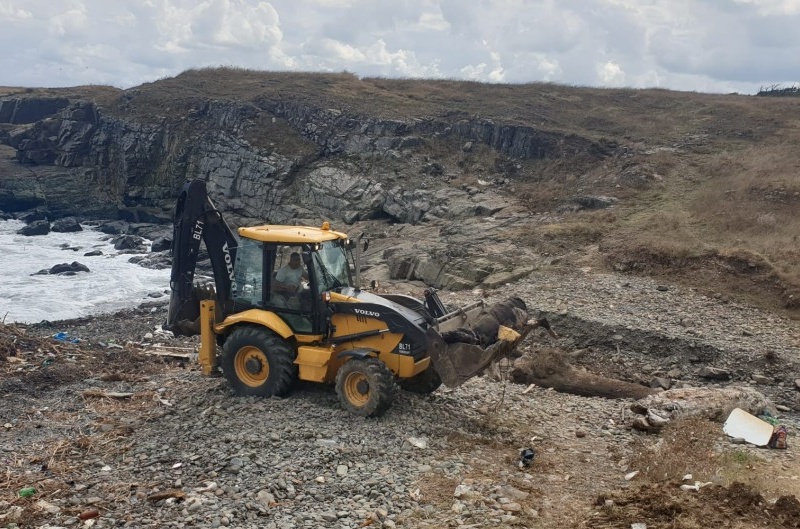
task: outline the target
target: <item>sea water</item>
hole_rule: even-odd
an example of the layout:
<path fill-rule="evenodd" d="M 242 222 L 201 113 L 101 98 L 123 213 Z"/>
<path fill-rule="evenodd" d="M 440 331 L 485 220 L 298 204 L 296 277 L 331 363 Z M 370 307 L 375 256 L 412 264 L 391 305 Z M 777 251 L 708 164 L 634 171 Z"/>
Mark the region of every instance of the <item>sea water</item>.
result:
<path fill-rule="evenodd" d="M 55 321 L 114 311 L 136 306 L 146 301 L 154 301 L 151 295 L 164 294 L 164 301 L 169 287 L 170 269 L 153 270 L 128 262 L 135 254 L 121 253 L 113 247 L 106 234 L 85 226 L 83 231 L 68 233 L 51 233 L 41 236 L 23 236 L 15 233 L 26 224 L 16 220 L 0 221 L 0 321 L 34 323 L 44 320 Z M 91 272 L 78 272 L 74 275 L 31 275 L 43 269 L 50 269 L 53 265 L 76 262 L 86 265 Z M 87 257 L 83 254 L 99 249 L 103 255 Z"/>

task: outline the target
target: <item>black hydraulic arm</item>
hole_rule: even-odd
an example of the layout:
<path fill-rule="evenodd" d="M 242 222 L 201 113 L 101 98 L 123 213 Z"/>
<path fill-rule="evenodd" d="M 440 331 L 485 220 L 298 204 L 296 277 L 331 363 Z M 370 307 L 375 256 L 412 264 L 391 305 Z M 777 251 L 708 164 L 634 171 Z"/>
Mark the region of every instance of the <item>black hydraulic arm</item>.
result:
<path fill-rule="evenodd" d="M 231 230 L 208 196 L 205 180 L 194 180 L 184 184 L 179 195 L 174 212 L 174 219 L 172 249 L 172 265 L 170 281 L 171 294 L 170 305 L 167 320 L 167 328 L 175 331 L 177 322 L 186 321 L 194 322 L 199 315 L 199 301 L 193 294 L 193 282 L 201 241 L 205 243 L 210 259 L 213 272 L 218 305 L 223 312 L 229 307 L 234 283 L 234 265 L 236 256 L 237 242 Z"/>

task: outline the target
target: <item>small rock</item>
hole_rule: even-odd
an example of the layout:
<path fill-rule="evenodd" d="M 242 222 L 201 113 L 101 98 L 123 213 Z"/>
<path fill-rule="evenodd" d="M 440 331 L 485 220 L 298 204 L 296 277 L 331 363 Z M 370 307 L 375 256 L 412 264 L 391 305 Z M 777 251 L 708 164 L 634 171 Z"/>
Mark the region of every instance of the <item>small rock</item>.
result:
<path fill-rule="evenodd" d="M 658 291 L 665 292 L 669 290 L 668 286 L 660 285 L 656 287 L 657 292 Z"/>
<path fill-rule="evenodd" d="M 700 370 L 698 374 L 700 377 L 712 380 L 726 381 L 730 379 L 730 373 L 724 369 L 707 366 L 703 366 Z"/>
<path fill-rule="evenodd" d="M 274 495 L 267 490 L 262 490 L 257 493 L 256 500 L 265 507 L 269 507 L 275 503 L 275 499 Z"/>
<path fill-rule="evenodd" d="M 349 469 L 347 465 L 341 464 L 343 465 L 338 465 L 336 471 L 337 476 L 342 477 L 346 476 L 348 473 Z"/>
<path fill-rule="evenodd" d="M 752 374 L 751 378 L 756 384 L 767 385 L 765 384 L 769 384 L 773 381 L 770 378 L 763 375 L 757 374 Z"/>
<path fill-rule="evenodd" d="M 672 368 L 674 369 L 670 369 L 667 373 L 668 376 L 673 379 L 677 379 L 681 377 L 682 373 L 681 369 L 676 368 Z"/>
<path fill-rule="evenodd" d="M 586 432 L 578 430 L 578 431 L 575 432 L 575 436 L 578 438 L 582 438 L 586 437 Z"/>
<path fill-rule="evenodd" d="M 36 506 L 50 514 L 58 514 L 61 510 L 61 508 L 55 505 L 44 500 L 39 500 L 36 502 Z"/>
<path fill-rule="evenodd" d="M 652 388 L 661 388 L 665 390 L 669 390 L 672 384 L 670 379 L 662 377 L 652 377 L 648 385 Z"/>

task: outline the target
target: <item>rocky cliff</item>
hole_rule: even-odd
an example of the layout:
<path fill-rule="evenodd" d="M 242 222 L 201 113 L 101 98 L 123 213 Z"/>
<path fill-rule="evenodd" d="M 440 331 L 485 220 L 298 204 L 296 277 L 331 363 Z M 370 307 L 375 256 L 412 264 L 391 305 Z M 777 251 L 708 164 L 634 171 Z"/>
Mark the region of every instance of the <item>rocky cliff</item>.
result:
<path fill-rule="evenodd" d="M 34 208 L 45 209 L 49 217 L 118 218 L 134 222 L 168 222 L 177 192 L 186 179 L 206 179 L 212 197 L 234 225 L 261 223 L 317 224 L 326 219 L 337 225 L 368 222 L 353 228 L 394 232 L 381 252 L 382 274 L 397 278 L 420 279 L 437 286 L 464 287 L 490 280 L 496 282 L 529 272 L 532 266 L 511 265 L 506 245 L 497 242 L 496 224 L 513 227 L 528 215 L 511 196 L 519 160 L 569 158 L 598 160 L 610 154 L 611 146 L 578 136 L 472 116 L 389 119 L 296 101 L 257 97 L 247 101 L 197 97 L 179 110 L 167 108 L 163 115 L 142 116 L 139 89 L 132 89 L 100 102 L 88 97 L 18 94 L 0 99 L 0 141 L 3 145 L 0 173 L 0 211 L 13 213 Z M 483 178 L 462 179 L 466 163 L 485 163 L 489 168 Z M 479 255 L 468 255 L 463 244 L 477 239 L 487 239 Z M 427 227 L 409 239 L 400 233 L 421 223 Z"/>

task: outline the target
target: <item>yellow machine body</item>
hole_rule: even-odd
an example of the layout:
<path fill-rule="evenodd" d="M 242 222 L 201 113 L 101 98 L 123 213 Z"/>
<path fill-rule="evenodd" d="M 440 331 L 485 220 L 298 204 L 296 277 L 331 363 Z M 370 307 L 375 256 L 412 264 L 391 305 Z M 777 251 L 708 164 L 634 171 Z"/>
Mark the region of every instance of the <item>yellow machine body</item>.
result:
<path fill-rule="evenodd" d="M 326 341 L 322 335 L 296 334 L 275 312 L 259 309 L 251 309 L 229 315 L 222 322 L 214 324 L 216 303 L 212 300 L 203 300 L 201 304 L 201 316 L 200 320 L 201 340 L 199 359 L 202 371 L 206 375 L 213 374 L 218 364 L 216 350 L 216 335 L 228 332 L 232 327 L 242 324 L 255 324 L 269 329 L 283 338 L 294 340 L 297 354 L 295 362 L 298 366 L 298 379 L 317 382 L 333 382 L 339 367 L 351 356 L 348 352 L 358 350 L 360 355 L 368 354 L 379 359 L 400 378 L 410 378 L 426 370 L 430 363 L 430 357 L 415 361 L 413 357 L 396 353 L 397 347 L 404 336 L 391 332 L 385 322 L 349 314 L 334 314 L 331 321 L 337 331 Z M 350 341 L 336 343 L 336 337 L 361 334 L 379 330 L 379 334 L 363 337 Z M 358 302 L 357 298 L 351 298 L 334 293 L 336 301 Z"/>

